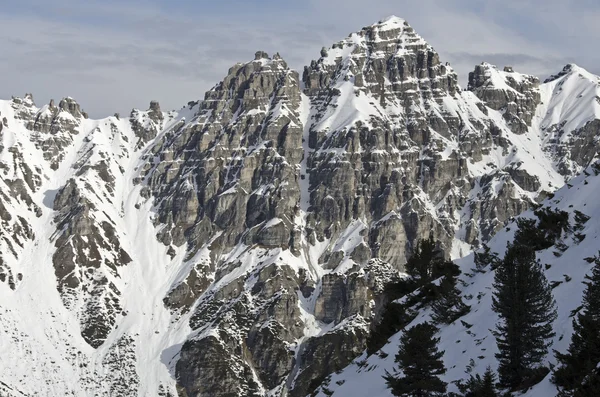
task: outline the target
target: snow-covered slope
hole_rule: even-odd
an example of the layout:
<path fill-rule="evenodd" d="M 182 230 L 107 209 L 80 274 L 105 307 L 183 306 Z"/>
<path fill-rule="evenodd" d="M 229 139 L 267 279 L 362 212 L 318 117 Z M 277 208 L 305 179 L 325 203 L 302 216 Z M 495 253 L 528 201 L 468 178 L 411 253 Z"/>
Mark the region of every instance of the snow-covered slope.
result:
<path fill-rule="evenodd" d="M 452 68 L 401 18 L 390 17 L 355 33 L 325 50 L 299 75 L 279 56 L 257 52 L 254 60 L 234 65 L 202 101 L 192 102 L 178 111 L 163 112 L 154 100 L 148 110 L 91 121 L 72 97 L 37 108 L 31 95 L 0 102 L 0 396 L 174 396 L 185 391 L 188 396 L 306 395 L 330 374 L 343 368 L 363 352 L 371 321 L 379 314 L 383 284 L 401 271 L 416 242 L 432 232 L 447 256 L 462 257 L 492 236 L 511 219 L 564 184 L 593 160 L 599 127 L 598 78 L 572 65 L 548 82 L 486 64 L 478 65 L 470 78 L 469 91 L 462 91 Z M 489 274 L 473 278 L 471 289 L 485 289 Z M 446 342 L 462 328 L 444 330 Z M 489 294 L 481 297 L 484 312 Z"/>
<path fill-rule="evenodd" d="M 592 132 L 597 131 L 600 114 L 600 78 L 573 64 L 569 64 L 557 75 L 550 78 L 540 87 L 542 102 L 538 109 L 536 116 L 540 120 L 536 122 L 543 136 L 544 150 L 550 154 L 555 163 L 555 167 L 564 175 L 573 175 L 582 171 L 581 158 L 595 152 L 598 142 L 598 136 Z"/>
<path fill-rule="evenodd" d="M 591 272 L 590 258 L 597 256 L 600 236 L 600 208 L 596 199 L 600 193 L 600 178 L 597 174 L 600 163 L 595 162 L 593 167 L 588 167 L 585 173 L 572 179 L 568 185 L 558 190 L 553 198 L 545 200 L 542 205 L 553 210 L 558 209 L 569 213 L 571 226 L 575 224 L 575 211 L 579 211 L 590 217 L 579 232 L 585 236 L 582 242 L 572 232 L 563 234 L 561 241 L 566 247 L 559 250 L 556 246 L 537 252 L 537 257 L 544 266 L 546 276 L 552 285 L 556 285 L 552 291 L 558 306 L 558 317 L 554 324 L 556 335 L 552 343 L 552 350 L 565 353 L 571 340 L 573 313 L 581 304 L 585 275 Z M 439 347 L 444 353 L 443 359 L 448 372 L 442 377 L 449 385 L 449 391 L 459 392 L 452 382 L 468 378 L 470 374 L 482 374 L 488 365 L 495 371 L 498 365 L 494 355 L 498 352 L 495 339 L 491 332 L 498 322 L 498 315 L 491 309 L 494 273 L 488 268 L 482 273 L 475 271 L 474 254 L 456 261 L 461 268 L 463 285 L 460 287 L 464 301 L 472 308 L 471 312 L 449 325 L 441 327 L 439 332 L 440 342 Z M 379 352 L 370 356 L 365 353 L 342 371 L 331 376 L 318 395 L 355 397 L 369 395 L 375 397 L 392 397 L 382 377 L 386 370 L 393 373 L 395 367 L 394 358 L 397 351 L 402 331 L 392 337 L 387 345 Z M 503 257 L 508 242 L 512 242 L 517 228 L 515 219 L 506 228 L 497 233 L 489 243 L 490 250 Z M 521 395 L 529 397 L 557 396 L 558 391 L 551 381 L 551 373 L 541 382 Z M 421 322 L 430 320 L 430 310 L 424 310 L 407 328 Z M 553 353 L 549 353 L 544 365 L 550 367 L 557 362 Z M 520 217 L 535 218 L 533 212 L 527 211 Z"/>
<path fill-rule="evenodd" d="M 131 183 L 141 162 L 135 147 L 138 141 L 127 119 L 89 120 L 60 109 L 55 120 L 65 119 L 75 124 L 73 131 L 50 133 L 28 129 L 18 100 L 0 102 L 0 111 L 5 121 L 1 140 L 6 149 L 2 151 L 2 216 L 0 271 L 8 276 L 8 282 L 0 285 L 0 344 L 2 371 L 0 379 L 7 389 L 3 395 L 114 395 L 118 391 L 127 396 L 127 390 L 136 390 L 142 395 L 155 395 L 163 383 L 169 388 L 172 380 L 168 365 L 162 364 L 161 357 L 171 348 L 184 340 L 190 329 L 184 321 L 173 324 L 171 315 L 161 302 L 169 287 L 165 281 L 176 277 L 179 268 L 170 266 L 164 245 L 147 243 L 155 239 L 155 230 L 150 220 L 151 205 L 135 210 L 133 205 L 140 200 L 139 189 Z M 29 98 L 24 101 L 37 122 L 49 112 L 48 107 L 37 110 Z M 97 339 L 104 321 L 115 327 L 99 347 Z M 61 139 L 65 145 L 56 145 L 55 156 L 46 159 L 48 141 Z M 182 117 L 178 112 L 166 114 L 165 128 Z M 29 179 L 37 183 L 16 186 L 20 189 L 15 195 L 14 181 Z M 57 254 L 61 252 L 73 259 L 57 264 Z M 58 244 L 61 234 L 67 236 L 64 243 Z M 144 378 L 140 379 L 142 367 Z"/>

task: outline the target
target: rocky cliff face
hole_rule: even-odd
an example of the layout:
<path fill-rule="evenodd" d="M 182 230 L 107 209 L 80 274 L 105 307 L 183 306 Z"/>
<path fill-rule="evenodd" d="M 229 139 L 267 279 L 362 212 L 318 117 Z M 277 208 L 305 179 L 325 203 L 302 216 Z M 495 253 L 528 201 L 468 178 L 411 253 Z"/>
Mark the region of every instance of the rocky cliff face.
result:
<path fill-rule="evenodd" d="M 473 92 L 490 108 L 501 112 L 506 122 L 515 134 L 522 134 L 527 132 L 532 123 L 536 108 L 541 103 L 541 96 L 539 90 L 539 81 L 537 77 L 518 74 L 510 67 L 505 67 L 503 71 L 499 71 L 492 65 L 484 63 L 476 66 L 474 71 L 469 74 L 468 89 Z"/>
<path fill-rule="evenodd" d="M 72 98 L 37 109 L 31 95 L 1 103 L 0 158 L 0 295 L 1 337 L 8 339 L 6 362 L 18 360 L 24 364 L 3 368 L 0 380 L 16 396 L 42 393 L 36 385 L 47 385 L 46 395 L 306 396 L 333 372 L 340 370 L 363 352 L 372 321 L 379 313 L 383 284 L 400 273 L 418 241 L 432 234 L 448 257 L 460 257 L 491 237 L 507 221 L 565 183 L 592 160 L 600 122 L 598 78 L 572 65 L 543 85 L 535 78 L 482 63 L 470 74 L 468 91 L 461 91 L 456 74 L 403 19 L 392 17 L 367 27 L 326 49 L 299 75 L 279 56 L 257 52 L 254 60 L 233 66 L 222 81 L 200 99 L 175 112 L 164 112 L 154 100 L 147 111 L 133 110 L 128 118 L 89 120 Z"/>

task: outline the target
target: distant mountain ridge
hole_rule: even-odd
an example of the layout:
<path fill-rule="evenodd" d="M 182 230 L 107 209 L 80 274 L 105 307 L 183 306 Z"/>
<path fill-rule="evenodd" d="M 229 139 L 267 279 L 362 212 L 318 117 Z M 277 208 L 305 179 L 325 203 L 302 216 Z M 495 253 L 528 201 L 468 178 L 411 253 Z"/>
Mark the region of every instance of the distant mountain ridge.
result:
<path fill-rule="evenodd" d="M 130 115 L 91 120 L 72 97 L 37 108 L 32 95 L 0 102 L 0 327 L 0 395 L 15 396 L 305 396 L 363 353 L 372 322 L 380 313 L 382 286 L 402 270 L 416 243 L 432 234 L 447 257 L 460 258 L 490 239 L 514 217 L 531 208 L 582 172 L 595 159 L 600 131 L 600 78 L 571 63 L 547 81 L 484 63 L 470 72 L 467 90 L 461 90 L 455 71 L 402 18 L 388 17 L 327 48 L 300 73 L 290 69 L 281 56 L 257 52 L 253 61 L 234 65 L 223 79 L 199 101 L 167 113 L 153 100 L 148 110 L 133 110 Z"/>

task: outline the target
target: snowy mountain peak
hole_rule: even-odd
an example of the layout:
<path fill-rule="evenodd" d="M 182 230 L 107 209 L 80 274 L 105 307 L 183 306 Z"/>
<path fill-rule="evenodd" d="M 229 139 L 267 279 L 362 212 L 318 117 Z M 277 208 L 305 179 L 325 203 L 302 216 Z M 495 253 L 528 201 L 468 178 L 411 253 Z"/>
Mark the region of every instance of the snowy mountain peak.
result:
<path fill-rule="evenodd" d="M 500 112 L 514 133 L 525 134 L 532 125 L 535 110 L 540 102 L 539 81 L 538 77 L 517 73 L 509 65 L 501 71 L 494 65 L 485 62 L 476 66 L 473 72 L 469 73 L 468 90 L 472 92 L 489 107 Z"/>
<path fill-rule="evenodd" d="M 26 93 L 23 98 L 23 100 L 31 103 L 34 104 L 34 101 L 33 94 L 30 93 Z"/>
<path fill-rule="evenodd" d="M 593 160 L 600 130 L 597 81 L 572 67 L 550 83 L 540 84 L 536 78 L 484 63 L 475 67 L 468 91 L 461 91 L 456 74 L 402 18 L 391 17 L 364 28 L 327 48 L 299 75 L 278 55 L 258 51 L 252 61 L 235 64 L 203 98 L 176 111 L 164 112 L 156 100 L 147 109 L 98 120 L 87 119 L 76 100 L 69 98 L 37 108 L 31 96 L 0 102 L 0 351 L 0 393 L 40 395 L 39 385 L 50 385 L 47 396 L 175 396 L 178 390 L 190 396 L 306 397 L 324 380 L 362 354 L 371 327 L 385 304 L 384 285 L 400 274 L 419 241 L 433 236 L 444 257 L 461 257 L 488 240 L 514 218 L 563 185 Z"/>
<path fill-rule="evenodd" d="M 269 59 L 270 59 L 269 55 L 266 52 L 262 51 L 258 51 L 255 53 L 255 57 L 254 60 Z"/>
<path fill-rule="evenodd" d="M 418 45 L 427 45 L 424 39 L 416 33 L 412 27 L 403 19 L 395 16 L 391 16 L 372 25 L 365 27 L 360 31 L 355 34 L 364 37 L 367 42 L 375 43 L 395 41 L 395 44 L 400 48 L 405 48 L 414 47 L 415 51 L 419 49 Z M 352 38 L 353 34 L 349 37 Z"/>
<path fill-rule="evenodd" d="M 369 51 L 369 58 L 384 58 L 390 55 L 399 58 L 412 53 L 416 55 L 419 51 L 431 51 L 431 48 L 424 39 L 415 32 L 413 28 L 409 26 L 405 20 L 394 16 L 391 16 L 352 34 L 344 40 L 334 44 L 331 48 L 322 50 L 322 55 L 319 61 L 326 64 L 335 64 L 337 60 L 341 59 L 354 58 L 364 55 L 364 51 Z"/>
<path fill-rule="evenodd" d="M 585 69 L 575 64 L 571 63 L 566 65 L 558 74 L 550 76 L 549 78 L 544 81 L 544 83 L 548 83 L 566 75 L 572 74 L 576 74 L 583 78 L 585 78 L 591 81 L 594 81 L 600 84 L 600 77 L 593 74 L 589 72 Z"/>
<path fill-rule="evenodd" d="M 394 15 L 391 15 L 382 19 L 376 23 L 370 26 L 381 28 L 380 29 L 384 30 L 389 29 L 399 29 L 405 27 L 409 27 L 407 21 L 402 18 L 398 17 Z"/>
<path fill-rule="evenodd" d="M 87 115 L 82 111 L 78 102 L 74 99 L 70 97 L 65 97 L 60 101 L 58 106 L 60 110 L 67 112 L 72 116 L 76 118 L 82 117 L 87 118 Z"/>
<path fill-rule="evenodd" d="M 546 96 L 552 96 L 555 104 L 546 116 L 542 128 L 546 129 L 556 124 L 558 120 L 568 119 L 568 121 L 562 128 L 567 132 L 584 126 L 587 122 L 591 121 L 600 116 L 600 77 L 593 74 L 584 69 L 573 64 L 569 64 L 559 73 L 546 80 L 542 88 Z"/>
<path fill-rule="evenodd" d="M 589 73 L 588 71 L 574 63 L 571 63 L 564 66 L 563 71 L 568 72 L 587 73 L 585 74 Z"/>
<path fill-rule="evenodd" d="M 594 157 L 598 143 L 598 131 L 600 127 L 600 78 L 575 65 L 571 64 L 566 66 L 561 72 L 547 80 L 540 86 L 541 98 L 541 104 L 538 108 L 539 128 L 547 150 L 554 159 L 557 168 L 561 174 L 571 176 L 581 172 L 583 168 Z"/>
<path fill-rule="evenodd" d="M 485 89 L 511 91 L 518 95 L 524 95 L 524 91 L 528 91 L 539 86 L 539 79 L 534 76 L 519 73 L 514 71 L 512 67 L 506 66 L 500 71 L 497 66 L 484 62 L 474 68 L 476 69 L 469 74 L 468 90 L 475 91 L 481 89 Z"/>
<path fill-rule="evenodd" d="M 438 97 L 447 93 L 451 95 L 458 91 L 457 76 L 449 65 L 440 63 L 439 56 L 427 42 L 420 36 L 401 18 L 391 17 L 378 23 L 366 27 L 343 40 L 334 44 L 329 48 L 323 48 L 318 60 L 311 62 L 310 67 L 305 68 L 303 80 L 308 93 L 312 93 L 315 88 L 317 74 L 325 73 L 330 76 L 328 82 L 331 87 L 338 85 L 346 85 L 356 91 L 362 91 L 373 95 L 383 104 L 401 100 L 400 91 L 404 92 L 406 89 L 418 91 L 422 85 L 428 91 L 432 87 L 431 93 Z M 385 100 L 381 102 L 382 96 Z"/>
<path fill-rule="evenodd" d="M 160 112 L 160 104 L 158 101 L 154 100 L 153 100 L 150 102 L 149 109 L 150 110 L 157 112 Z"/>

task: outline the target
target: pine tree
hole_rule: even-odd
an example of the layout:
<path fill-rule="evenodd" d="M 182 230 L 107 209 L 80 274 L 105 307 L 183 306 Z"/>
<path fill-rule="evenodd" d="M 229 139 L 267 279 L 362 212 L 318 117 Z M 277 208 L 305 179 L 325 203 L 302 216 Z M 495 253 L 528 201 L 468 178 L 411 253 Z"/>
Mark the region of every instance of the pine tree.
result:
<path fill-rule="evenodd" d="M 494 282 L 493 310 L 499 314 L 500 322 L 494 332 L 499 351 L 496 357 L 499 361 L 499 376 L 501 385 L 514 390 L 521 386 L 523 382 L 535 374 L 535 369 L 539 367 L 546 354 L 551 343 L 550 339 L 555 335 L 552 328 L 552 323 L 557 318 L 556 304 L 553 298 L 551 288 L 543 272 L 541 264 L 535 260 L 535 251 L 529 246 L 516 243 L 509 244 L 504 258 L 496 270 Z"/>
<path fill-rule="evenodd" d="M 434 326 L 428 323 L 421 323 L 407 330 L 401 338 L 398 353 L 395 358 L 398 368 L 402 372 L 402 376 L 392 375 L 386 372 L 385 381 L 394 396 L 427 397 L 444 396 L 447 384 L 438 377 L 446 372 L 442 359 L 444 352 L 439 351 L 437 346 L 439 339 L 434 336 L 437 330 Z"/>
<path fill-rule="evenodd" d="M 586 276 L 586 288 L 584 292 L 581 310 L 573 321 L 573 333 L 570 345 L 566 354 L 556 353 L 559 365 L 554 374 L 554 381 L 563 391 L 563 395 L 572 395 L 568 393 L 578 388 L 586 377 L 590 376 L 600 363 L 600 258 L 596 257 L 595 264 L 590 275 Z"/>

